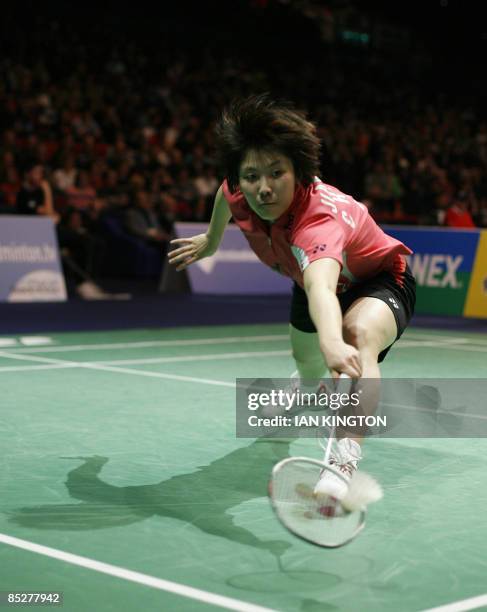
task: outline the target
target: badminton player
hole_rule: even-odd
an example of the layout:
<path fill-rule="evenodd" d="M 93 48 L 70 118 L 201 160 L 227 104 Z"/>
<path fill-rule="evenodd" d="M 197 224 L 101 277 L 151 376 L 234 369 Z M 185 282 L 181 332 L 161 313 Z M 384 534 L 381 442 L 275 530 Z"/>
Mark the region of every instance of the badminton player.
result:
<path fill-rule="evenodd" d="M 333 377 L 345 374 L 353 378 L 380 378 L 379 364 L 409 323 L 415 305 L 415 282 L 404 257 L 412 252 L 407 246 L 383 232 L 369 214 L 366 206 L 318 178 L 320 144 L 315 125 L 291 105 L 275 102 L 265 94 L 233 102 L 223 113 L 216 127 L 217 153 L 225 179 L 217 192 L 210 224 L 207 233 L 171 241 L 176 248 L 169 253 L 169 262 L 181 271 L 198 260 L 215 254 L 231 216 L 246 237 L 252 249 L 263 263 L 294 281 L 290 319 L 290 339 L 297 370 L 301 379 L 320 379 L 328 369 Z M 356 468 L 361 455 L 360 440 L 345 437 L 338 441 L 338 450 L 329 461 L 348 479 Z M 340 499 L 346 493 L 347 485 L 327 469 L 322 484 L 324 491 Z"/>

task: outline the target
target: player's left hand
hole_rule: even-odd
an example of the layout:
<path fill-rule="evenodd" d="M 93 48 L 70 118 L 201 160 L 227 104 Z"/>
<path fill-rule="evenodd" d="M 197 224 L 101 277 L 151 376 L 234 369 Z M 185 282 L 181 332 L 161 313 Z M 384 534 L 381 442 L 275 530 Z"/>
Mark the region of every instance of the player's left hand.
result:
<path fill-rule="evenodd" d="M 171 240 L 170 245 L 177 247 L 168 253 L 169 264 L 175 265 L 177 271 L 181 271 L 185 269 L 193 263 L 205 257 L 211 256 L 216 250 L 210 246 L 210 242 L 207 234 L 200 234 L 195 236 L 187 238 L 180 238 Z"/>

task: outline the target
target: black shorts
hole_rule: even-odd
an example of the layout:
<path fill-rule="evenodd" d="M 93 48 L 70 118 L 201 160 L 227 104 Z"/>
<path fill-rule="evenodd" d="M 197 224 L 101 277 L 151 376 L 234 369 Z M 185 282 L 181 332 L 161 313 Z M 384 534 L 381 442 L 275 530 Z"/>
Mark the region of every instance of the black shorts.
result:
<path fill-rule="evenodd" d="M 389 306 L 395 318 L 398 330 L 396 340 L 400 337 L 407 326 L 413 314 L 416 298 L 416 283 L 408 265 L 401 277 L 401 284 L 396 279 L 391 272 L 385 271 L 365 281 L 355 284 L 348 291 L 337 295 L 343 315 L 357 299 L 363 297 L 373 297 L 381 300 Z M 316 329 L 309 314 L 308 303 L 305 291 L 295 283 L 293 289 L 290 320 L 292 326 L 303 332 L 316 333 Z M 378 359 L 379 363 L 383 361 L 392 345 L 390 345 L 379 354 Z"/>

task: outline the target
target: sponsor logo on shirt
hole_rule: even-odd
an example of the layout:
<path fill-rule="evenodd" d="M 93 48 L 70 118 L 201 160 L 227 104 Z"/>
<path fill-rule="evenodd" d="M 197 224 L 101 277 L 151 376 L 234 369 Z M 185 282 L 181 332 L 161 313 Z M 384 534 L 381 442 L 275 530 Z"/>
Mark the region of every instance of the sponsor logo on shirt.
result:
<path fill-rule="evenodd" d="M 300 248 L 295 246 L 291 246 L 291 249 L 295 257 L 299 264 L 300 268 L 302 272 L 308 267 L 309 263 L 309 259 L 304 250 Z"/>
<path fill-rule="evenodd" d="M 399 309 L 399 306 L 394 298 L 390 297 L 389 300 L 389 301 L 395 309 Z"/>
<path fill-rule="evenodd" d="M 312 251 L 312 254 L 315 255 L 320 252 L 324 252 L 326 249 L 327 244 L 319 244 L 314 247 Z"/>

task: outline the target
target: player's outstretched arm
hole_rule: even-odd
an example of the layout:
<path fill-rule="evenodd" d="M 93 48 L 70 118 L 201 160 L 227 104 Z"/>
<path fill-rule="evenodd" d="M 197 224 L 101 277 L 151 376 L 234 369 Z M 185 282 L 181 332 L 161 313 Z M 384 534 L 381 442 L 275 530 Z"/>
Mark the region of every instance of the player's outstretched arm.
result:
<path fill-rule="evenodd" d="M 224 196 L 221 186 L 216 195 L 212 215 L 208 229 L 206 233 L 197 235 L 187 238 L 180 238 L 174 239 L 169 243 L 177 247 L 168 253 L 168 260 L 171 265 L 175 265 L 177 271 L 183 270 L 193 263 L 205 257 L 213 255 L 216 251 L 220 243 L 227 225 L 231 217 L 231 212 L 227 201 Z"/>
<path fill-rule="evenodd" d="M 356 379 L 362 375 L 362 368 L 360 354 L 356 348 L 344 342 L 342 330 L 342 314 L 336 294 L 336 289 L 340 271 L 340 265 L 336 260 L 329 258 L 323 258 L 313 262 L 304 270 L 304 287 L 308 298 L 309 312 L 318 333 L 320 348 L 325 361 L 333 376 L 345 374 Z"/>

